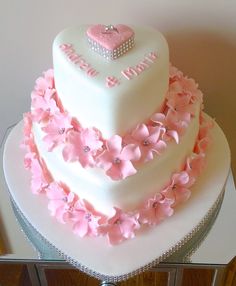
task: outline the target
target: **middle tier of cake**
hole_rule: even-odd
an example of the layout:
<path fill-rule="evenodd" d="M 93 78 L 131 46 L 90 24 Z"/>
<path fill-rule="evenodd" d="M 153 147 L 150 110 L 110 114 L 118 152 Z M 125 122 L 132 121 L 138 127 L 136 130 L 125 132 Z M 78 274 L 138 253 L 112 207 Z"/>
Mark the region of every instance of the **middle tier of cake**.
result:
<path fill-rule="evenodd" d="M 162 154 L 154 156 L 154 159 L 146 163 L 136 165 L 137 173 L 123 180 L 115 181 L 106 175 L 103 170 L 96 167 L 92 168 L 83 168 L 79 162 L 66 162 L 62 155 L 62 146 L 57 146 L 53 151 L 49 152 L 43 138 L 45 135 L 38 123 L 33 123 L 33 129 L 34 139 L 40 155 L 46 164 L 47 168 L 55 181 L 64 183 L 73 193 L 93 204 L 97 211 L 99 211 L 107 215 L 112 215 L 115 206 L 125 211 L 133 210 L 137 207 L 147 198 L 161 190 L 164 186 L 170 182 L 172 174 L 182 170 L 187 158 L 193 151 L 199 130 L 199 112 L 200 106 L 198 106 L 196 113 L 191 119 L 185 133 L 181 136 L 178 145 L 174 140 L 170 141 Z"/>

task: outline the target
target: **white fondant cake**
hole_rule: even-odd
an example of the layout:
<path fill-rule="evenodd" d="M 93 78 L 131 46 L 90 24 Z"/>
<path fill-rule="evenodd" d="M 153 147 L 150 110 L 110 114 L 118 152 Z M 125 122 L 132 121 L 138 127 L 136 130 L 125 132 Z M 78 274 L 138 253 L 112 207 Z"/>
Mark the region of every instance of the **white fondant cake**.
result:
<path fill-rule="evenodd" d="M 87 26 L 72 28 L 62 31 L 56 38 L 53 45 L 53 60 L 56 90 L 63 106 L 68 111 L 70 115 L 76 117 L 83 126 L 98 128 L 107 139 L 115 134 L 123 135 L 125 132 L 139 123 L 148 119 L 150 115 L 162 107 L 168 87 L 169 67 L 169 57 L 168 46 L 163 36 L 158 32 L 149 28 L 141 28 L 135 29 L 135 45 L 132 50 L 114 61 L 107 60 L 95 53 L 89 48 L 86 34 Z M 107 77 L 111 77 L 111 83 L 115 86 L 107 87 L 108 81 Z"/>
<path fill-rule="evenodd" d="M 50 70 L 37 80 L 32 96 L 32 111 L 25 116 L 24 143 L 28 151 L 25 158 L 25 164 L 32 172 L 32 191 L 36 193 L 45 193 L 49 199 L 49 210 L 59 221 L 72 223 L 74 232 L 82 237 L 86 235 L 92 236 L 107 235 L 111 244 L 115 244 L 135 236 L 136 232 L 144 225 L 156 225 L 174 213 L 175 206 L 189 198 L 191 190 L 206 161 L 206 151 L 210 141 L 208 131 L 212 124 L 201 117 L 202 94 L 193 80 L 186 77 L 175 68 L 169 65 L 168 46 L 163 36 L 157 31 L 151 28 L 138 27 L 94 25 L 78 27 L 65 30 L 56 37 L 53 46 L 53 57 L 54 71 Z"/>

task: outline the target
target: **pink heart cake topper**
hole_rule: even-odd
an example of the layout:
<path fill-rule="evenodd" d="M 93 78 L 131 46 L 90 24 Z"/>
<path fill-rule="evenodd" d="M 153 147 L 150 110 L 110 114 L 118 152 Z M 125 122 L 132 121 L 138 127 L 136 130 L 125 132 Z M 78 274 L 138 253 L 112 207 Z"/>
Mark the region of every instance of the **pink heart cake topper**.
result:
<path fill-rule="evenodd" d="M 115 59 L 122 55 L 131 49 L 134 45 L 134 31 L 129 27 L 125 25 L 120 24 L 116 25 L 104 25 L 98 24 L 100 25 L 96 25 L 90 26 L 87 30 L 88 41 L 91 49 L 108 59 Z"/>

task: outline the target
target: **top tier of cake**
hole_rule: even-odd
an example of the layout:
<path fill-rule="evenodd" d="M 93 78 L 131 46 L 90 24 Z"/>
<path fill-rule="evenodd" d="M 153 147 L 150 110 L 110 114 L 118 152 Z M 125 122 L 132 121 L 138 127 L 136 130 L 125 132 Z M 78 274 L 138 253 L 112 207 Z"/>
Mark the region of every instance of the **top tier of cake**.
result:
<path fill-rule="evenodd" d="M 90 47 L 86 32 L 89 26 L 82 26 L 63 30 L 56 38 L 53 45 L 53 58 L 55 82 L 56 89 L 63 107 L 70 115 L 78 119 L 81 125 L 85 127 L 96 127 L 101 131 L 104 138 L 109 138 L 115 134 L 123 135 L 129 130 L 141 122 L 145 122 L 153 113 L 161 109 L 165 99 L 165 95 L 168 88 L 169 72 L 169 56 L 167 43 L 163 36 L 157 31 L 149 27 L 135 27 L 134 45 L 132 52 L 128 50 L 125 54 L 115 59 L 107 59 L 97 53 Z M 113 32 L 115 38 L 117 33 L 123 33 L 118 24 Z M 106 32 L 106 26 L 100 26 L 97 33 L 99 39 L 99 33 Z"/>

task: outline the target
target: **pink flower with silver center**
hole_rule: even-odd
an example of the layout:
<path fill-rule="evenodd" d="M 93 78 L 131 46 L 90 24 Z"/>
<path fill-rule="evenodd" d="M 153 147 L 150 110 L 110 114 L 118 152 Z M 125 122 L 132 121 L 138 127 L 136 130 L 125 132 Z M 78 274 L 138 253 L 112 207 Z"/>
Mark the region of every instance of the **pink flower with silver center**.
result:
<path fill-rule="evenodd" d="M 46 134 L 43 138 L 43 141 L 47 144 L 48 148 L 48 151 L 51 151 L 58 145 L 65 142 L 67 131 L 73 127 L 71 124 L 71 117 L 69 116 L 65 113 L 56 113 L 58 114 L 54 114 L 54 115 L 42 129 Z"/>
<path fill-rule="evenodd" d="M 173 174 L 171 179 L 171 183 L 163 190 L 162 189 L 161 194 L 166 198 L 173 201 L 172 206 L 174 206 L 182 202 L 184 202 L 188 200 L 191 194 L 191 192 L 189 189 L 190 187 L 194 182 L 186 171 L 181 171 L 181 172 Z"/>
<path fill-rule="evenodd" d="M 65 187 L 64 189 L 59 183 L 53 182 L 48 186 L 46 194 L 49 200 L 48 207 L 51 213 L 51 215 L 56 217 L 59 222 L 64 223 L 68 222 L 70 220 L 71 214 L 71 208 L 73 208 L 74 203 L 76 199 L 76 197 L 74 193 L 65 191 Z"/>
<path fill-rule="evenodd" d="M 132 132 L 132 133 L 125 137 L 124 140 L 125 142 L 134 144 L 138 146 L 141 152 L 141 156 L 140 160 L 144 162 L 145 162 L 149 161 L 153 159 L 153 153 L 159 154 L 163 152 L 166 147 L 166 143 L 162 140 L 165 129 L 160 126 L 153 127 L 145 125 L 146 124 L 139 124 Z"/>
<path fill-rule="evenodd" d="M 52 89 L 54 86 L 54 73 L 53 69 L 50 69 L 43 73 L 44 77 L 40 77 L 36 80 L 36 84 L 34 88 L 34 89 L 39 95 L 43 96 L 48 88 Z"/>
<path fill-rule="evenodd" d="M 32 101 L 32 116 L 34 121 L 39 122 L 48 120 L 50 116 L 51 116 L 59 112 L 59 108 L 57 106 L 55 99 L 55 95 L 56 91 L 53 89 L 47 89 L 45 92 L 44 96 L 39 95 L 37 92 L 33 91 L 31 95 Z"/>
<path fill-rule="evenodd" d="M 201 172 L 204 168 L 206 164 L 206 158 L 204 153 L 200 153 L 200 154 L 193 153 L 192 155 L 187 158 L 186 165 L 185 169 L 189 176 L 191 180 L 195 182 L 196 178 L 199 176 Z"/>
<path fill-rule="evenodd" d="M 134 144 L 129 144 L 123 147 L 122 144 L 122 138 L 117 135 L 113 135 L 106 143 L 106 148 L 102 154 L 98 156 L 97 161 L 98 159 L 98 166 L 102 167 L 106 172 L 106 174 L 114 180 L 118 180 L 123 179 L 127 177 L 136 173 L 138 171 L 134 167 L 132 161 L 137 161 L 141 158 L 141 153 L 139 147 Z"/>
<path fill-rule="evenodd" d="M 83 129 L 80 131 L 74 131 L 72 130 L 68 133 L 67 138 L 64 149 L 63 150 L 63 156 L 66 161 L 70 161 L 72 162 L 78 160 L 82 166 L 83 167 L 93 167 L 95 164 L 95 156 L 97 152 L 97 151 L 101 149 L 103 145 L 103 143 L 100 139 L 100 134 L 97 130 L 93 129 L 85 128 L 87 129 Z"/>
<path fill-rule="evenodd" d="M 98 229 L 101 224 L 105 222 L 105 217 L 101 214 L 99 212 L 95 211 L 92 205 L 85 200 L 78 200 L 75 204 L 73 209 L 72 214 L 71 220 L 73 221 L 73 231 L 81 237 L 83 237 L 87 235 L 92 236 L 97 236 L 99 233 Z"/>
<path fill-rule="evenodd" d="M 165 196 L 159 193 L 152 198 L 148 199 L 140 211 L 140 219 L 139 217 L 140 222 L 144 223 L 145 224 L 154 225 L 158 224 L 163 221 L 166 217 L 168 217 L 172 215 L 174 211 L 172 208 L 173 199 L 165 198 Z"/>
<path fill-rule="evenodd" d="M 167 141 L 171 140 L 170 139 L 170 138 L 174 139 L 177 144 L 179 143 L 179 136 L 178 132 L 180 128 L 179 127 L 178 122 L 173 121 L 173 117 L 168 115 L 170 114 L 168 112 L 166 116 L 164 113 L 156 113 L 151 117 L 151 121 L 155 123 L 158 126 L 162 127 L 165 131 L 166 132 L 163 132 L 162 138 Z"/>
<path fill-rule="evenodd" d="M 100 227 L 100 230 L 101 234 L 106 234 L 108 238 L 110 244 L 115 245 L 113 244 L 118 244 L 127 239 L 130 239 L 135 237 L 135 231 L 139 229 L 140 225 L 138 221 L 138 214 L 128 214 L 123 212 L 118 208 L 114 208 L 115 210 L 115 214 L 108 220 L 107 224 Z"/>
<path fill-rule="evenodd" d="M 30 163 L 29 160 L 28 163 L 30 166 L 30 170 L 32 175 L 31 178 L 31 189 L 34 194 L 37 194 L 41 192 L 45 191 L 48 185 L 48 179 L 50 179 L 46 176 L 47 172 L 47 171 L 43 169 L 47 168 L 45 167 L 43 162 L 39 162 L 39 161 L 36 156 L 31 156 L 31 158 L 28 157 L 28 160 L 30 159 Z M 25 161 L 26 163 L 26 159 L 25 157 Z"/>

